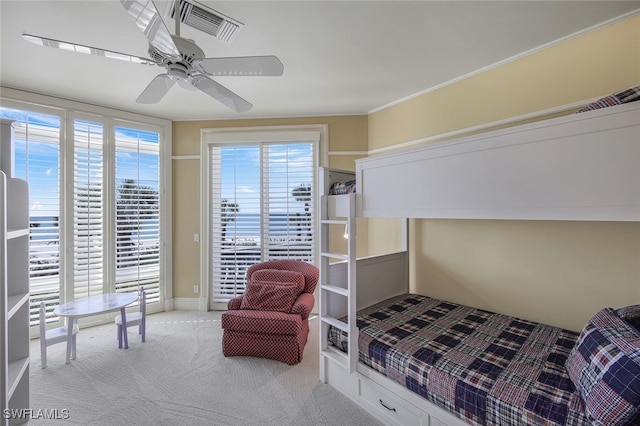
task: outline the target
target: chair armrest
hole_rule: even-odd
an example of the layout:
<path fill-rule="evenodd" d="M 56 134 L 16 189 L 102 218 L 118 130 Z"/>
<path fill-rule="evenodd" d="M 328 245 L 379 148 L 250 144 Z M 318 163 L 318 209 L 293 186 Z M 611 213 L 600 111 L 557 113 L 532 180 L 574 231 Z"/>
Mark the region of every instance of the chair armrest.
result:
<path fill-rule="evenodd" d="M 312 293 L 301 293 L 298 297 L 291 309 L 291 314 L 297 314 L 301 315 L 302 319 L 305 320 L 307 319 L 314 305 L 314 297 Z"/>
<path fill-rule="evenodd" d="M 230 310 L 239 310 L 240 308 L 243 297 L 243 295 L 241 295 L 233 298 L 228 301 L 228 304 L 227 309 Z"/>

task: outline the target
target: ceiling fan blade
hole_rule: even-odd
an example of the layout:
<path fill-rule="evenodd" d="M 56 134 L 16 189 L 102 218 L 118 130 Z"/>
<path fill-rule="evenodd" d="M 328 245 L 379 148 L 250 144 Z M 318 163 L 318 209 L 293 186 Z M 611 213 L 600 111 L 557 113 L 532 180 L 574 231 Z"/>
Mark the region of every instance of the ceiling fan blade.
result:
<path fill-rule="evenodd" d="M 196 75 L 192 77 L 191 81 L 193 85 L 208 95 L 212 97 L 231 109 L 237 112 L 245 112 L 252 108 L 253 105 L 225 87 L 211 79 L 203 75 Z"/>
<path fill-rule="evenodd" d="M 161 52 L 171 57 L 176 60 L 180 60 L 180 54 L 169 32 L 155 6 L 152 0 L 119 0 L 138 27 L 145 35 L 151 45 Z"/>
<path fill-rule="evenodd" d="M 168 74 L 161 74 L 156 76 L 143 91 L 136 100 L 137 103 L 150 104 L 158 103 L 167 93 L 176 82 Z"/>
<path fill-rule="evenodd" d="M 49 47 L 73 52 L 105 57 L 115 59 L 146 65 L 156 65 L 151 59 L 107 50 L 95 47 L 87 46 L 69 42 L 63 41 L 27 34 L 22 34 L 23 39 L 40 46 Z"/>
<path fill-rule="evenodd" d="M 182 88 L 186 90 L 190 90 L 193 91 L 198 90 L 198 88 L 192 85 L 191 80 L 178 80 L 178 85 Z"/>
<path fill-rule="evenodd" d="M 275 56 L 249 56 L 246 57 L 203 58 L 196 66 L 202 71 L 208 74 L 218 76 L 279 76 L 283 75 L 284 68 L 282 62 Z"/>

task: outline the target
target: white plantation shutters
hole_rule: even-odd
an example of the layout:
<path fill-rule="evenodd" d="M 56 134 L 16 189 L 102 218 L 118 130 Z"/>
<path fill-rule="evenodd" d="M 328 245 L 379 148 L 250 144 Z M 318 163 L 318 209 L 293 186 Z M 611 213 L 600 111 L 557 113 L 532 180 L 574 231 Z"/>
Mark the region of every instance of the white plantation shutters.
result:
<path fill-rule="evenodd" d="M 267 195 L 263 199 L 263 211 L 266 217 L 264 222 L 262 239 L 265 260 L 274 260 L 280 258 L 296 259 L 314 263 L 314 232 L 313 228 L 315 213 L 315 194 L 313 156 L 313 144 L 306 142 L 285 144 L 271 143 L 263 145 L 263 159 L 262 180 L 265 184 L 263 188 Z"/>
<path fill-rule="evenodd" d="M 244 173 L 243 169 L 259 170 L 260 147 L 256 145 L 241 145 L 237 146 L 216 146 L 211 148 L 211 170 L 217 171 L 212 176 L 211 186 L 213 193 L 211 199 L 211 227 L 212 279 L 215 283 L 213 296 L 215 301 L 224 301 L 244 292 L 244 277 L 247 267 L 258 262 L 261 258 L 259 242 L 261 193 L 260 192 L 260 173 Z"/>
<path fill-rule="evenodd" d="M 318 132 L 299 132 L 303 135 L 281 134 L 271 137 L 280 141 L 236 143 L 212 143 L 209 147 L 209 248 L 209 278 L 212 291 L 212 302 L 224 302 L 244 292 L 246 281 L 246 269 L 255 263 L 282 258 L 297 259 L 313 263 L 315 256 L 315 178 Z"/>
<path fill-rule="evenodd" d="M 29 241 L 30 263 L 30 307 L 32 319 L 37 317 L 37 311 L 41 301 L 45 301 L 47 306 L 58 305 L 60 295 L 60 194 L 60 117 L 54 115 L 3 108 L 3 116 L 16 120 L 18 124 L 14 127 L 15 159 L 14 176 L 26 180 L 30 188 L 30 237 Z"/>
<path fill-rule="evenodd" d="M 141 131 L 116 126 L 115 152 L 115 241 L 116 262 L 115 281 L 116 291 L 136 291 L 141 286 L 145 287 L 148 302 L 159 300 L 160 280 L 160 219 L 159 215 L 160 159 L 159 137 L 158 133 Z"/>
<path fill-rule="evenodd" d="M 160 273 L 160 243 L 159 194 L 160 171 L 158 133 L 119 127 L 114 128 L 114 163 L 113 174 L 106 172 L 107 151 L 103 124 L 84 120 L 74 120 L 73 191 L 73 279 L 74 299 L 113 291 L 124 292 L 137 291 L 143 284 L 149 295 L 148 302 L 159 301 Z M 113 221 L 108 221 L 107 208 L 112 212 Z M 113 241 L 113 250 L 107 250 L 108 241 Z"/>
<path fill-rule="evenodd" d="M 104 153 L 104 134 L 102 124 L 94 122 L 81 120 L 74 120 L 73 126 L 74 144 L 74 154 L 73 169 L 74 173 L 73 192 L 73 272 L 74 294 L 75 299 L 102 293 L 105 280 L 104 257 Z"/>
<path fill-rule="evenodd" d="M 159 155 L 159 137 L 157 133 L 118 127 L 114 128 L 114 163 L 113 174 L 107 172 L 106 163 L 107 151 L 103 124 L 84 120 L 74 120 L 74 150 L 73 267 L 74 299 L 113 291 L 124 292 L 137 291 L 140 286 L 144 286 L 148 293 L 148 302 L 158 301 L 160 284 Z M 113 222 L 107 220 L 108 207 L 113 213 Z M 106 249 L 108 241 L 114 241 L 112 250 Z M 111 182 L 109 193 L 105 184 Z"/>
<path fill-rule="evenodd" d="M 45 301 L 48 310 L 47 323 L 59 320 L 51 313 L 53 306 L 78 298 L 110 292 L 134 292 L 143 284 L 149 293 L 147 300 L 152 309 L 157 309 L 164 300 L 165 275 L 159 273 L 165 266 L 166 254 L 160 248 L 161 236 L 165 235 L 161 225 L 167 227 L 161 215 L 160 193 L 161 159 L 167 166 L 164 135 L 170 135 L 170 123 L 144 117 L 131 121 L 133 115 L 127 114 L 126 120 L 104 115 L 100 112 L 88 112 L 21 103 L 3 98 L 0 107 L 0 117 L 15 120 L 15 176 L 27 180 L 30 187 L 30 309 L 31 325 L 38 325 L 40 301 Z"/>

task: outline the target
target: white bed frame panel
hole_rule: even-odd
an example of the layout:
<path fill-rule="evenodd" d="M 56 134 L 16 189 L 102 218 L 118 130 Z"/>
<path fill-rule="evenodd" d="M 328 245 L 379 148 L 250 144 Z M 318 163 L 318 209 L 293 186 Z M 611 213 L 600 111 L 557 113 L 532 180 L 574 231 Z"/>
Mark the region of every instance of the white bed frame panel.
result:
<path fill-rule="evenodd" d="M 361 194 L 361 214 L 366 217 L 402 217 L 425 218 L 634 221 L 640 221 L 640 102 L 628 104 L 514 127 L 398 153 L 356 160 L 357 193 Z"/>
<path fill-rule="evenodd" d="M 553 220 L 640 221 L 640 102 L 509 128 L 408 151 L 356 160 L 357 215 L 367 217 Z M 464 426 L 465 422 L 358 361 L 355 374 L 349 374 L 342 365 L 321 351 L 320 379 L 337 389 L 387 425 Z M 408 291 L 408 255 L 407 251 L 383 256 L 357 260 L 357 309 Z M 343 263 L 330 264 L 328 274 L 337 277 L 347 272 Z M 338 198 L 328 197 L 329 212 L 345 211 Z M 336 302 L 336 316 L 343 308 Z"/>
<path fill-rule="evenodd" d="M 358 310 L 394 296 L 408 293 L 409 288 L 408 273 L 408 251 L 394 253 L 357 259 L 356 266 L 358 273 L 356 287 L 367 290 L 356 293 L 356 306 Z M 346 282 L 346 277 L 348 270 L 347 262 L 339 262 L 331 265 L 329 282 Z M 336 297 L 330 304 L 329 316 L 340 317 L 347 315 L 347 305 L 345 299 Z M 375 287 L 369 284 L 376 283 Z"/>

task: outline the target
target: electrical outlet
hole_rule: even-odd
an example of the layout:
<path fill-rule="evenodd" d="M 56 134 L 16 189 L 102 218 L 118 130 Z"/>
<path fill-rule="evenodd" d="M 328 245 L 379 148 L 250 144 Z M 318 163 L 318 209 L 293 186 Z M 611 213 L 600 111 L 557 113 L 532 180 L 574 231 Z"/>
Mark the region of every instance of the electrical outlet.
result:
<path fill-rule="evenodd" d="M 199 287 L 196 283 L 193 288 L 193 292 L 196 294 L 199 293 Z"/>

